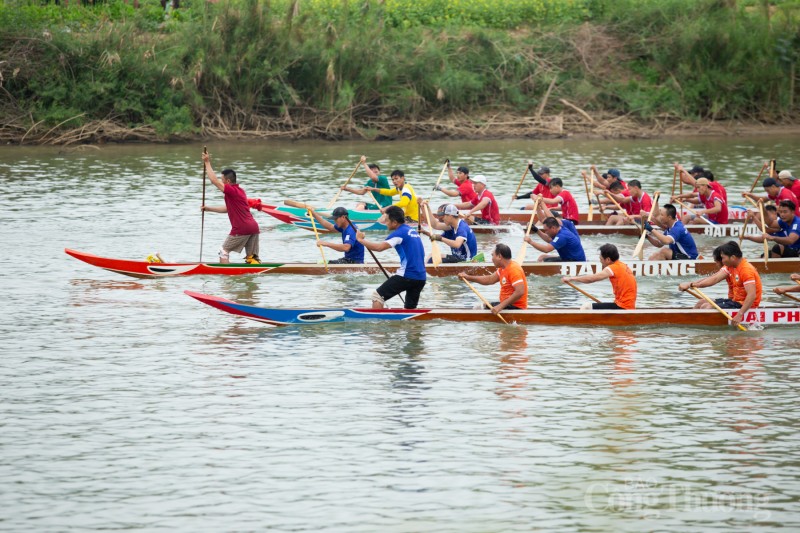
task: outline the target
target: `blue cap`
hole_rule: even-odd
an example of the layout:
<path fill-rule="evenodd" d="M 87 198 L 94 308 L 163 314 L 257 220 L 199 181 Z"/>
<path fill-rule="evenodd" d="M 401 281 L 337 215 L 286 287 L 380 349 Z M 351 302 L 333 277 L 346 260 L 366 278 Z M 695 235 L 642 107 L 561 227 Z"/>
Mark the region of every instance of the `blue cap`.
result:
<path fill-rule="evenodd" d="M 620 172 L 619 170 L 615 168 L 612 168 L 608 170 L 608 174 L 618 179 L 620 178 Z"/>

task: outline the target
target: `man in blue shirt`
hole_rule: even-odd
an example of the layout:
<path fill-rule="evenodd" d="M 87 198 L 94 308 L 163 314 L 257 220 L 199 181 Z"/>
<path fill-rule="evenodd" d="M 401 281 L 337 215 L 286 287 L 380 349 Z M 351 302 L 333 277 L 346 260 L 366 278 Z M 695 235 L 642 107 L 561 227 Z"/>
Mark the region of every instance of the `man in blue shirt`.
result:
<path fill-rule="evenodd" d="M 770 256 L 777 258 L 781 257 L 786 258 L 795 258 L 800 256 L 800 217 L 795 215 L 796 206 L 792 200 L 781 200 L 777 207 L 778 217 L 777 223 L 786 236 L 767 233 L 762 235 L 765 239 L 774 241 L 776 243 L 771 250 Z"/>
<path fill-rule="evenodd" d="M 648 233 L 647 238 L 649 242 L 660 249 L 648 258 L 652 261 L 671 260 L 693 260 L 697 258 L 698 253 L 694 239 L 682 223 L 677 217 L 677 210 L 672 204 L 665 204 L 660 210 L 657 219 L 659 225 L 667 229 L 663 231 L 653 228 L 649 222 L 645 222 L 645 229 Z"/>
<path fill-rule="evenodd" d="M 364 232 L 358 231 L 356 235 L 358 241 L 370 250 L 377 252 L 394 248 L 400 257 L 400 268 L 372 294 L 372 308 L 377 309 L 384 308 L 386 301 L 402 292 L 406 292 L 405 303 L 405 309 L 416 309 L 421 292 L 426 283 L 425 256 L 425 251 L 420 237 L 416 230 L 405 224 L 405 212 L 400 208 L 393 205 L 386 208 L 385 213 L 387 217 L 386 225 L 391 232 L 383 242 L 373 242 L 366 239 Z"/>
<path fill-rule="evenodd" d="M 439 207 L 436 218 L 441 220 L 431 220 L 431 225 L 434 229 L 445 230 L 441 235 L 431 234 L 431 241 L 439 241 L 450 247 L 452 253 L 442 258 L 442 263 L 455 263 L 467 261 L 477 255 L 477 241 L 474 233 L 466 222 L 459 217 L 459 212 L 456 206 L 452 204 L 446 204 Z"/>
<path fill-rule="evenodd" d="M 316 220 L 328 231 L 336 231 L 341 233 L 341 244 L 319 240 L 318 245 L 330 248 L 345 253 L 344 257 L 334 260 L 328 261 L 329 264 L 360 264 L 364 263 L 364 246 L 356 240 L 356 231 L 348 217 L 348 210 L 343 207 L 337 207 L 332 211 L 333 224 L 317 212 L 313 210 L 311 211 Z"/>
<path fill-rule="evenodd" d="M 569 220 L 554 218 L 550 210 L 540 201 L 538 212 L 539 219 L 543 219 L 543 228 L 539 228 L 534 225 L 531 229 L 533 234 L 540 236 L 546 242 L 542 243 L 535 242 L 530 236 L 525 237 L 525 241 L 536 249 L 544 253 L 536 260 L 540 262 L 554 262 L 561 261 L 578 262 L 587 261 L 581 241 L 574 223 Z M 545 255 L 553 250 L 557 251 L 558 257 Z"/>

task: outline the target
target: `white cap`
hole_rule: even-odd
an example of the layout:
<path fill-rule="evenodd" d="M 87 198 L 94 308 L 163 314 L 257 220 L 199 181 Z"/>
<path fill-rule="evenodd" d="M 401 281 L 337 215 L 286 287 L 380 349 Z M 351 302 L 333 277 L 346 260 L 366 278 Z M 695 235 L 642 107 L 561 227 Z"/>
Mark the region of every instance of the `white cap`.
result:
<path fill-rule="evenodd" d="M 475 176 L 470 177 L 470 180 L 475 183 L 481 183 L 485 185 L 487 185 L 487 181 L 484 175 L 477 175 Z"/>
<path fill-rule="evenodd" d="M 795 179 L 792 174 L 791 171 L 787 170 L 783 170 L 778 174 L 779 179 L 789 179 L 793 180 Z"/>
<path fill-rule="evenodd" d="M 453 204 L 447 204 L 440 209 L 437 214 L 442 215 L 458 216 L 459 214 L 458 208 Z"/>

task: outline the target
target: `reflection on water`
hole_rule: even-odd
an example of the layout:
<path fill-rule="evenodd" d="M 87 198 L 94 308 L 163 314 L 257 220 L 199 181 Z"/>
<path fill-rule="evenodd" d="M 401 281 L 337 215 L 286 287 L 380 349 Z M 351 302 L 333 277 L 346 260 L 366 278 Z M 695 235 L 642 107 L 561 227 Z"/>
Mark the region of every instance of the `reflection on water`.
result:
<path fill-rule="evenodd" d="M 796 419 L 799 341 L 795 330 L 768 329 L 741 334 L 733 329 L 660 327 L 636 328 L 541 327 L 488 323 L 404 322 L 273 328 L 221 313 L 182 294 L 186 288 L 261 306 L 365 306 L 382 275 L 209 277 L 133 280 L 80 263 L 62 253 L 65 246 L 113 257 L 142 258 L 158 249 L 169 260 L 196 259 L 200 242 L 200 146 L 138 146 L 60 152 L 47 148 L 0 147 L 0 239 L 9 264 L 16 251 L 31 255 L 30 242 L 42 243 L 23 271 L 8 269 L 0 281 L 7 308 L 0 330 L 4 353 L 0 369 L 0 449 L 0 521 L 8 531 L 126 529 L 293 530 L 603 530 L 791 530 L 800 527 L 794 494 L 800 492 L 800 431 Z M 785 161 L 800 161 L 800 142 L 763 138 L 748 140 L 486 142 L 213 144 L 216 162 L 237 168 L 247 194 L 276 202 L 304 191 L 329 191 L 347 176 L 361 152 L 391 168 L 403 168 L 421 192 L 435 181 L 444 155 L 486 175 L 498 198 L 508 198 L 518 182 L 520 165 L 533 154 L 568 181 L 586 163 L 609 164 L 666 191 L 672 183 L 671 161 L 702 164 L 724 178 L 731 196 L 749 186 L 761 162 L 778 152 Z M 259 214 L 264 259 L 316 263 L 319 254 L 310 233 L 284 227 Z M 530 304 L 558 309 L 579 306 L 586 299 L 554 278 L 530 278 Z M 434 278 L 422 294 L 423 306 L 473 306 L 476 297 L 458 280 Z M 640 305 L 692 304 L 675 290 L 676 280 L 649 278 L 639 283 Z M 225 216 L 205 220 L 206 260 L 230 230 Z M 478 238 L 484 251 L 501 242 L 518 247 L 521 231 Z M 713 505 L 736 493 L 751 506 Z M 610 286 L 597 284 L 598 297 L 609 298 Z M 587 252 L 608 240 L 587 238 Z M 765 290 L 786 280 L 765 276 Z M 479 289 L 496 300 L 497 286 Z M 691 506 L 669 496 L 693 497 Z M 12 170 L 28 179 L 11 181 Z"/>

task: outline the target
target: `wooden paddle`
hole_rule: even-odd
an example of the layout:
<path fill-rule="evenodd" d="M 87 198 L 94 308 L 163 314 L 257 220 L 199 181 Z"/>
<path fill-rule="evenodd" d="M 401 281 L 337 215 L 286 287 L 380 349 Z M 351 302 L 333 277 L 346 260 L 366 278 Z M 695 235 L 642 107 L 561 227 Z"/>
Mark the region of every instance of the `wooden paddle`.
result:
<path fill-rule="evenodd" d="M 288 206 L 305 209 L 308 210 L 314 210 L 313 206 L 309 204 L 302 202 L 286 199 L 288 200 L 284 200 L 284 204 Z"/>
<path fill-rule="evenodd" d="M 675 196 L 676 181 L 678 173 L 678 170 L 676 166 L 674 169 L 672 187 L 671 196 Z"/>
<path fill-rule="evenodd" d="M 354 176 L 357 171 L 362 163 L 360 159 L 355 168 L 343 186 L 346 187 Z M 337 200 L 343 189 L 344 188 L 340 188 L 339 190 L 333 198 L 328 205 L 328 210 L 332 207 Z"/>
<path fill-rule="evenodd" d="M 493 307 L 489 301 L 477 290 L 476 290 L 468 280 L 461 278 L 467 285 L 479 298 L 490 311 Z M 508 323 L 505 318 L 498 312 L 497 315 L 505 324 L 509 324 Z"/>
<path fill-rule="evenodd" d="M 766 235 L 766 230 L 764 209 L 763 202 L 759 201 L 758 205 L 759 207 L 761 218 L 762 233 Z M 763 239 L 764 255 L 764 261 L 765 269 L 767 269 L 768 265 L 769 254 L 768 249 L 768 243 L 766 238 Z"/>
<path fill-rule="evenodd" d="M 738 242 L 740 249 L 742 244 L 746 229 L 749 223 L 749 219 L 746 218 L 744 222 L 742 227 L 740 237 Z"/>
<path fill-rule="evenodd" d="M 596 169 L 597 168 L 591 167 L 592 175 L 593 173 L 594 177 L 589 179 L 591 179 L 592 193 L 594 196 L 594 182 L 597 177 L 599 177 L 599 174 Z M 602 203 L 600 202 L 598 197 L 598 206 L 600 213 L 601 219 L 600 217 L 601 222 L 605 218 L 604 207 Z"/>
<path fill-rule="evenodd" d="M 433 239 L 433 227 L 431 224 L 431 216 L 429 204 L 425 203 L 424 206 L 424 212 L 428 226 L 429 226 L 431 233 L 430 237 L 431 241 L 431 256 L 434 267 L 438 267 L 442 262 L 442 255 L 441 250 L 437 241 Z"/>
<path fill-rule="evenodd" d="M 638 242 L 633 254 L 633 258 L 639 257 L 641 261 L 643 258 L 643 246 L 646 239 L 647 233 L 646 231 L 643 231 Z M 651 209 L 650 213 L 648 217 L 648 222 L 652 224 L 653 215 L 657 208 L 660 192 L 656 191 L 654 194 L 653 205 Z"/>
<path fill-rule="evenodd" d="M 512 205 L 514 200 L 519 192 L 526 176 L 527 176 L 528 170 L 532 168 L 532 165 L 527 165 L 523 173 L 516 190 L 512 197 L 512 199 L 510 203 L 508 208 L 510 209 Z"/>
<path fill-rule="evenodd" d="M 377 258 L 372 250 L 364 246 L 364 247 L 370 254 L 377 265 L 388 280 L 390 276 L 386 270 Z M 349 219 L 349 215 L 346 218 L 356 231 L 358 231 L 358 226 Z M 405 305 L 405 300 L 399 293 L 398 296 Z"/>
<path fill-rule="evenodd" d="M 204 233 L 204 223 L 205 209 L 201 213 L 201 234 L 200 253 L 199 262 L 202 262 L 203 249 Z M 203 173 L 202 196 L 202 206 L 205 206 L 206 188 L 206 166 L 204 161 L 203 163 Z M 207 154 L 207 148 L 205 145 L 203 148 L 203 154 Z"/>
<path fill-rule="evenodd" d="M 588 214 L 587 221 L 591 222 L 592 220 L 593 222 L 593 205 L 591 199 L 594 195 L 594 179 L 590 178 L 590 190 L 589 199 Z"/>
<path fill-rule="evenodd" d="M 759 182 L 763 173 L 763 171 L 767 168 L 768 168 L 769 163 L 765 162 L 760 171 L 758 175 L 750 189 L 749 191 L 751 194 Z"/>
<path fill-rule="evenodd" d="M 589 298 L 594 301 L 598 303 L 601 301 L 597 298 L 588 293 L 571 282 L 565 280 L 564 283 L 570 286 L 576 290 Z"/>
<path fill-rule="evenodd" d="M 538 207 L 541 199 L 537 197 L 534 203 L 533 209 L 527 228 L 525 235 L 523 239 L 521 248 L 516 258 L 516 262 L 520 265 L 522 265 L 525 259 L 528 247 L 528 245 L 525 240 L 529 235 L 533 225 L 534 220 L 536 216 Z"/>
<path fill-rule="evenodd" d="M 715 224 L 703 216 L 698 214 L 698 213 L 679 200 L 676 199 L 675 202 L 677 203 L 694 215 L 702 220 L 708 224 L 713 226 Z"/>
<path fill-rule="evenodd" d="M 446 159 L 441 172 L 438 178 L 429 198 L 429 202 L 431 200 L 434 193 L 435 193 L 438 186 L 444 174 L 448 167 L 450 160 Z"/>
<path fill-rule="evenodd" d="M 313 209 L 309 208 L 307 211 L 309 217 L 316 237 L 317 245 L 321 254 L 323 262 L 325 266 L 326 273 L 329 272 L 327 260 L 326 260 L 323 248 L 320 243 L 320 239 L 315 220 L 313 213 Z"/>
<path fill-rule="evenodd" d="M 782 296 L 784 296 L 794 300 L 800 302 L 800 298 L 799 298 L 787 293 L 782 293 Z"/>
<path fill-rule="evenodd" d="M 733 321 L 733 319 L 727 312 L 717 305 L 717 304 L 698 288 L 694 287 L 695 288 L 690 288 L 685 292 L 688 292 L 696 297 L 704 299 L 707 302 L 714 308 L 726 317 L 729 321 Z M 747 331 L 747 328 L 740 323 L 739 322 L 738 328 L 743 331 Z"/>

